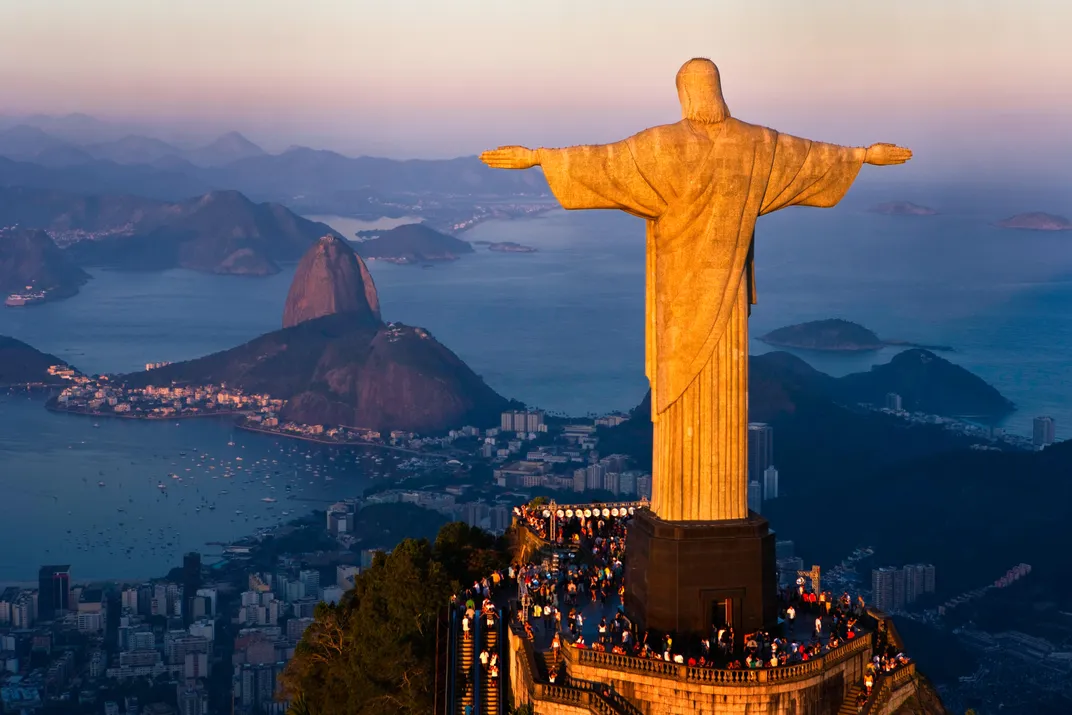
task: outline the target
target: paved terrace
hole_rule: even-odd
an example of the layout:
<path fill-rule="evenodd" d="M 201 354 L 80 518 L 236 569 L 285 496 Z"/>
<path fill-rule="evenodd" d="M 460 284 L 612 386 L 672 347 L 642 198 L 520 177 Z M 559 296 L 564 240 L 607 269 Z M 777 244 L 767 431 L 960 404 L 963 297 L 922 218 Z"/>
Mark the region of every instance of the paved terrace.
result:
<path fill-rule="evenodd" d="M 513 625 L 511 639 L 519 644 L 528 675 L 518 680 L 526 683 L 532 697 L 577 706 L 586 706 L 594 713 L 640 713 L 637 708 L 605 684 L 572 678 L 571 671 L 599 669 L 667 679 L 690 685 L 755 686 L 809 680 L 867 650 L 874 650 L 878 662 L 870 678 L 872 689 L 868 697 L 863 680 L 850 686 L 841 713 L 886 713 L 893 697 L 914 675 L 914 664 L 893 655 L 903 644 L 885 615 L 874 611 L 858 613 L 849 638 L 844 614 L 838 626 L 824 607 L 785 600 L 784 606 L 793 603 L 799 615 L 792 622 L 782 619 L 777 632 L 756 636 L 758 642 L 748 642 L 740 637 L 734 650 L 713 656 L 711 665 L 699 665 L 695 635 L 685 650 L 675 643 L 670 656 L 679 655 L 678 663 L 661 656 L 662 642 L 642 651 L 623 647 L 618 634 L 603 637 L 604 649 L 591 649 L 600 640 L 599 625 L 603 618 L 609 624 L 617 613 L 625 612 L 617 593 L 601 602 L 598 598 L 578 597 L 575 609 L 584 625 L 568 627 L 569 605 L 563 599 L 563 582 L 571 571 L 577 581 L 577 571 L 605 557 L 613 530 L 606 530 L 601 555 L 588 538 L 580 538 L 580 516 L 622 526 L 644 503 L 624 503 L 563 506 L 549 505 L 534 510 L 517 508 L 514 515 L 532 543 L 533 570 L 557 583 L 552 600 L 563 611 L 561 632 L 553 620 L 532 618 L 531 604 L 541 597 L 523 599 L 529 606 Z M 770 667 L 771 641 L 776 638 L 782 652 L 792 651 L 788 661 Z M 753 652 L 765 662 L 743 667 L 743 657 Z M 558 632 L 559 648 L 552 648 L 552 641 Z M 527 589 L 520 585 L 519 602 Z M 821 627 L 816 634 L 816 617 Z M 837 632 L 841 637 L 829 640 Z"/>

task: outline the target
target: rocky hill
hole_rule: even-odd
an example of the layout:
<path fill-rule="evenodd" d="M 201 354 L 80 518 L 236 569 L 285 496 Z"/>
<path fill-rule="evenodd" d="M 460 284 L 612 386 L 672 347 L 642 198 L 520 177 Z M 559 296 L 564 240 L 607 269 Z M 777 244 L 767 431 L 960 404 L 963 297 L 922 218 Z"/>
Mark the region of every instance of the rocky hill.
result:
<path fill-rule="evenodd" d="M 344 240 L 332 235 L 326 235 L 320 239 L 314 247 L 306 252 L 296 270 L 285 305 L 282 327 L 287 328 L 306 321 L 338 313 L 354 313 L 380 321 L 379 301 L 373 280 L 364 262 Z"/>
<path fill-rule="evenodd" d="M 901 396 L 905 410 L 950 416 L 1001 417 L 1015 410 L 1015 405 L 982 379 L 969 371 L 926 350 L 917 348 L 906 350 L 894 356 L 889 363 L 873 367 L 869 372 L 852 374 L 836 379 L 830 396 L 849 402 L 859 402 L 881 405 L 887 393 L 896 393 Z"/>
<path fill-rule="evenodd" d="M 77 263 L 138 270 L 154 270 L 181 267 L 205 272 L 250 275 L 263 275 L 278 272 L 277 262 L 296 261 L 319 236 L 334 233 L 328 226 L 304 219 L 278 204 L 253 202 L 237 191 L 214 191 L 186 201 L 173 203 L 127 195 L 83 195 L 51 190 L 20 187 L 0 188 L 0 224 L 16 224 L 46 229 L 67 247 L 70 254 Z"/>
<path fill-rule="evenodd" d="M 63 360 L 49 354 L 43 353 L 20 341 L 10 337 L 0 335 L 0 387 L 31 384 L 59 384 L 63 382 L 62 378 L 47 374 L 47 370 L 51 365 L 66 364 Z"/>
<path fill-rule="evenodd" d="M 474 252 L 472 246 L 467 242 L 439 232 L 423 224 L 405 224 L 381 233 L 375 238 L 366 239 L 356 245 L 356 250 L 363 258 L 409 264 L 427 262 L 456 260 L 460 255 Z"/>
<path fill-rule="evenodd" d="M 1018 214 L 997 222 L 995 225 L 1002 228 L 1047 231 L 1057 231 L 1072 230 L 1072 223 L 1066 217 L 1042 212 L 1031 212 Z"/>
<path fill-rule="evenodd" d="M 465 363 L 422 328 L 382 323 L 374 286 L 359 258 L 339 238 L 327 237 L 317 242 L 302 260 L 288 297 L 284 329 L 264 335 L 242 346 L 204 357 L 122 377 L 129 385 L 226 383 L 250 391 L 263 392 L 288 400 L 280 418 L 308 424 L 342 425 L 388 431 L 436 432 L 469 424 L 484 426 L 497 425 L 500 412 L 511 404 L 483 382 Z"/>
<path fill-rule="evenodd" d="M 46 301 L 73 296 L 90 277 L 85 272 L 71 261 L 70 257 L 57 247 L 52 238 L 44 230 L 22 229 L 0 230 L 0 293 L 4 297 L 12 293 L 44 293 Z"/>

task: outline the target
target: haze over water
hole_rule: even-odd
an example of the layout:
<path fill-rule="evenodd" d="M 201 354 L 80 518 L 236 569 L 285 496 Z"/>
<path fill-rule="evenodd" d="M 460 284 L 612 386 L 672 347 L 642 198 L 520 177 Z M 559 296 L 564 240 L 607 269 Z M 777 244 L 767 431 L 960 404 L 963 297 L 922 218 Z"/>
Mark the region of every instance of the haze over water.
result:
<path fill-rule="evenodd" d="M 1039 208 L 1062 211 L 1059 198 L 983 196 L 964 203 L 955 192 L 930 199 L 884 189 L 852 192 L 841 207 L 831 210 L 790 210 L 761 219 L 757 235 L 758 304 L 751 320 L 753 336 L 795 322 L 835 316 L 858 321 L 883 337 L 954 346 L 945 356 L 986 379 L 1021 408 L 1005 421 L 1010 430 L 1025 434 L 1033 417 L 1047 412 L 1056 418 L 1059 438 L 1072 422 L 1072 385 L 1067 356 L 1072 345 L 1072 237 L 1067 233 L 1020 232 L 993 228 L 988 222 L 1014 212 Z M 30 579 L 44 561 L 72 562 L 77 577 L 146 577 L 175 566 L 183 551 L 245 535 L 285 509 L 300 514 L 324 504 L 278 500 L 272 512 L 260 498 L 274 494 L 260 478 L 235 488 L 242 478 L 218 479 L 189 461 L 202 452 L 217 460 L 279 460 L 284 475 L 301 469 L 301 487 L 326 500 L 361 494 L 369 476 L 351 462 L 329 463 L 322 448 L 235 431 L 225 420 L 187 420 L 180 423 L 100 420 L 48 413 L 38 400 L 7 396 L 0 404 L 0 485 L 7 498 L 0 504 L 0 541 L 8 542 L 30 532 L 36 538 L 0 562 L 0 579 Z M 535 254 L 492 253 L 481 247 L 456 262 L 428 269 L 371 262 L 385 318 L 426 327 L 502 394 L 573 415 L 629 409 L 639 401 L 647 387 L 643 372 L 643 223 L 612 212 L 571 213 L 555 211 L 534 219 L 488 222 L 463 235 L 469 240 L 512 240 L 539 248 Z M 224 277 L 177 270 L 160 273 L 93 272 L 95 277 L 72 299 L 23 310 L 0 309 L 0 334 L 11 335 L 92 373 L 140 370 L 146 362 L 188 359 L 234 346 L 279 326 L 293 265 L 269 278 Z M 802 354 L 814 367 L 838 376 L 890 360 L 896 349 L 861 355 Z M 872 203 L 906 197 L 949 212 L 930 217 L 888 217 L 865 212 Z M 307 451 L 337 479 L 306 484 Z M 157 483 L 188 468 L 196 475 L 162 497 Z M 151 538 L 156 552 L 138 543 L 146 523 L 164 532 Z M 215 511 L 192 511 L 202 496 L 218 504 Z M 122 553 L 118 543 L 136 544 L 133 554 Z M 770 349 L 754 340 L 753 353 Z"/>

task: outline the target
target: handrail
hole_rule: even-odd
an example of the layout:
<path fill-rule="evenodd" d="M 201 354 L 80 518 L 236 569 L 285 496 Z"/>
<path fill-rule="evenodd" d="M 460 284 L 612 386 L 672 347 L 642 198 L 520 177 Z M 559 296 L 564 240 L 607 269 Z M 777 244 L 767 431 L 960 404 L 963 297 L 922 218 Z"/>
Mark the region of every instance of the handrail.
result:
<path fill-rule="evenodd" d="M 877 686 L 873 686 L 872 693 L 860 711 L 858 715 L 869 715 L 873 712 L 878 712 L 880 708 L 886 704 L 892 696 L 893 692 L 912 679 L 915 672 L 915 662 L 910 662 L 889 673 L 876 675 Z"/>
<path fill-rule="evenodd" d="M 567 641 L 562 643 L 561 652 L 570 663 L 657 676 L 695 684 L 757 685 L 808 679 L 871 646 L 869 633 L 848 641 L 823 655 L 803 662 L 771 668 L 747 669 L 719 669 L 685 665 L 662 660 L 642 658 L 575 647 Z"/>

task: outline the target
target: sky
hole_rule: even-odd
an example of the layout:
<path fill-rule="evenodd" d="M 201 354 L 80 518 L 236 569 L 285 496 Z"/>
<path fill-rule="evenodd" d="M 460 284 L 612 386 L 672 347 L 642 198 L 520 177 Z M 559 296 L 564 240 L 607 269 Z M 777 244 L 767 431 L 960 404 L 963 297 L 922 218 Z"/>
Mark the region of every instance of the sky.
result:
<path fill-rule="evenodd" d="M 551 146 L 618 140 L 648 126 L 680 119 L 673 75 L 690 56 L 710 56 L 721 68 L 726 99 L 734 116 L 799 135 L 846 144 L 886 141 L 910 145 L 916 152 L 915 170 L 941 172 L 953 162 L 962 173 L 1034 167 L 1058 168 L 1072 160 L 1072 42 L 1072 2 L 1063 0 L 428 0 L 0 0 L 0 112 L 10 114 L 85 112 L 95 116 L 200 131 L 237 129 L 276 152 L 292 144 L 400 158 L 459 156 L 504 143 Z"/>

